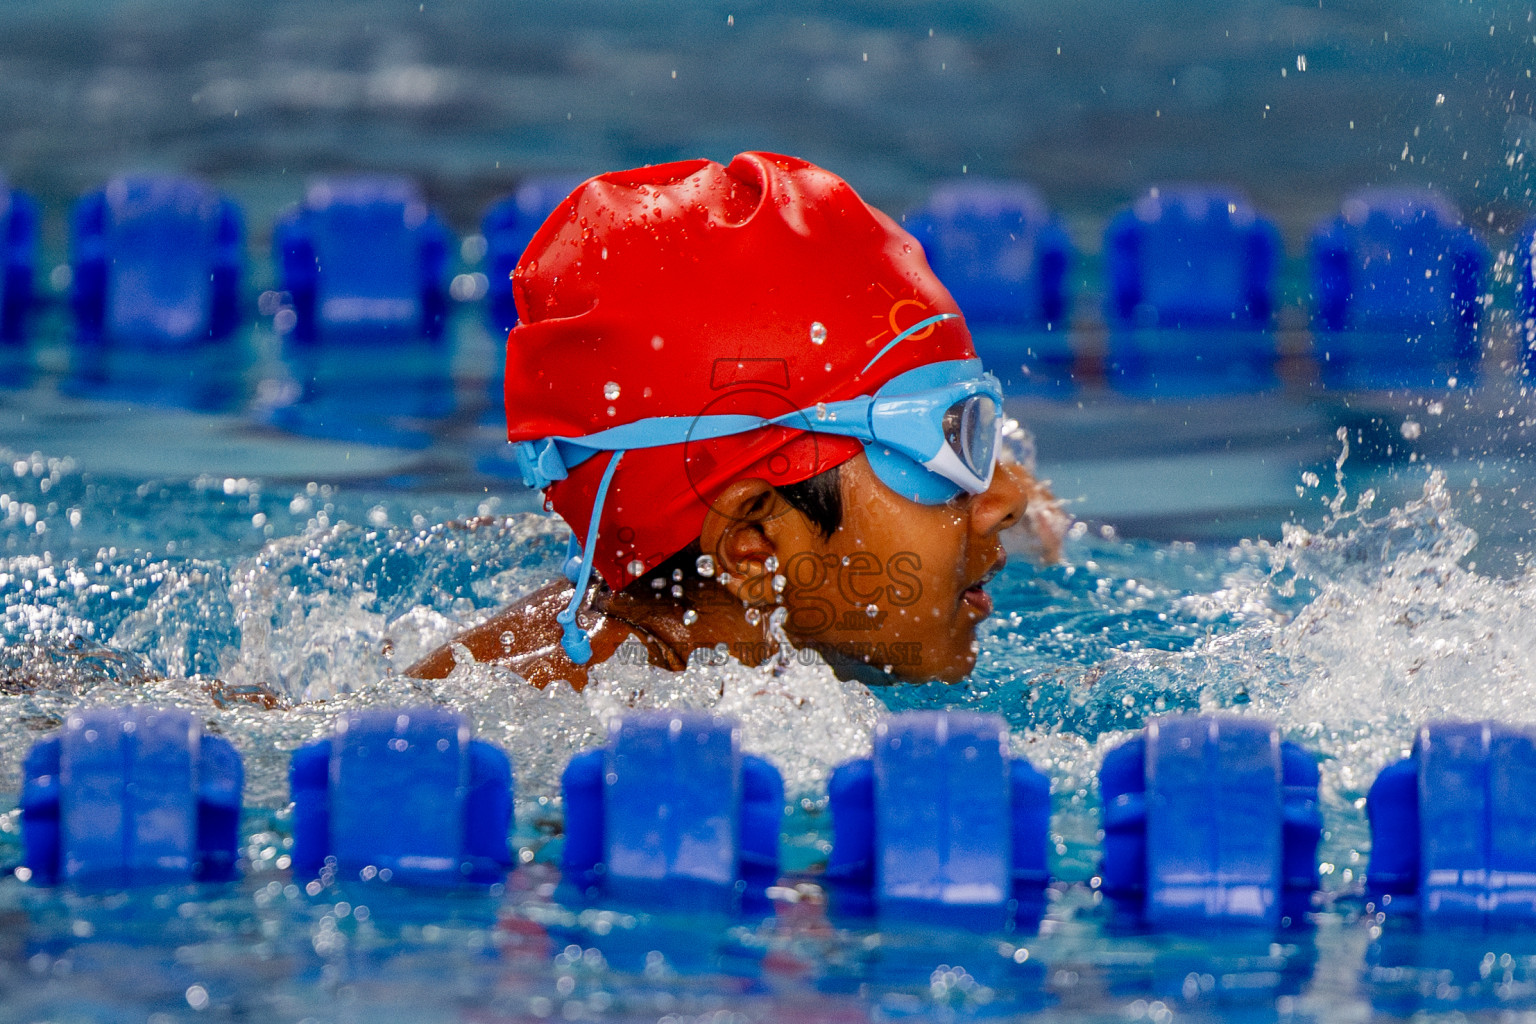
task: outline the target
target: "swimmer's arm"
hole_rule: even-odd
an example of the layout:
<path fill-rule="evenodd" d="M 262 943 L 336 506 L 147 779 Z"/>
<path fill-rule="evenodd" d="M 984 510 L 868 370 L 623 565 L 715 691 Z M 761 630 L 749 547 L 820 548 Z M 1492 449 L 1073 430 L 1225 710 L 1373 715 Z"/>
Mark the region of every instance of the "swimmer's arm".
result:
<path fill-rule="evenodd" d="M 585 670 L 571 663 L 560 646 L 560 629 L 553 616 L 569 597 L 569 585 L 552 584 L 501 610 L 490 619 L 461 633 L 408 668 L 405 675 L 429 679 L 445 678 L 456 666 L 458 653 L 466 649 L 475 662 L 502 665 L 512 668 L 540 688 L 557 678 L 566 679 L 579 689 L 586 681 Z"/>
<path fill-rule="evenodd" d="M 487 622 L 457 635 L 452 641 L 437 648 L 405 670 L 407 676 L 426 679 L 439 679 L 448 676 L 457 664 L 456 649 L 466 648 L 476 662 L 494 663 L 505 659 L 510 652 L 503 645 L 500 638 L 512 624 L 511 620 L 520 617 L 517 605 L 503 610 Z"/>
<path fill-rule="evenodd" d="M 593 657 L 586 667 L 574 664 L 561 646 L 562 630 L 555 617 L 570 601 L 571 586 L 558 581 L 501 610 L 488 621 L 464 631 L 405 670 L 407 676 L 428 679 L 445 678 L 457 665 L 456 652 L 466 648 L 476 663 L 497 664 L 511 669 L 540 689 L 557 680 L 563 680 L 579 691 L 588 683 L 588 667 L 608 660 L 626 638 L 635 634 L 645 644 L 656 664 L 668 664 L 654 648 L 654 638 L 639 634 L 612 617 L 603 617 L 591 638 Z"/>

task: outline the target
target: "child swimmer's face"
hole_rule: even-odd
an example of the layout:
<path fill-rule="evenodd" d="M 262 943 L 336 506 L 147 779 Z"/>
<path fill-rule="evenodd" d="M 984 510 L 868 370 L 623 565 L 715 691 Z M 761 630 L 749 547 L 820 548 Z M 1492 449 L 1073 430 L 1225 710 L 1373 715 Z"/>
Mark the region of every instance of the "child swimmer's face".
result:
<path fill-rule="evenodd" d="M 1022 467 L 1000 463 L 986 492 L 958 497 L 943 505 L 923 505 L 901 497 L 880 481 L 862 453 L 841 466 L 844 522 L 830 538 L 824 538 L 811 522 L 757 480 L 733 485 L 730 502 L 755 495 L 757 506 L 745 502 L 738 517 L 711 515 L 700 541 L 732 575 L 727 589 L 747 606 L 769 608 L 775 604 L 774 576 L 780 576 L 778 595 L 787 611 L 786 630 L 797 646 L 819 649 L 834 663 L 865 663 L 903 681 L 959 681 L 975 667 L 976 628 L 992 611 L 992 601 L 982 588 L 1006 563 L 1001 533 L 1022 520 L 1035 482 Z"/>

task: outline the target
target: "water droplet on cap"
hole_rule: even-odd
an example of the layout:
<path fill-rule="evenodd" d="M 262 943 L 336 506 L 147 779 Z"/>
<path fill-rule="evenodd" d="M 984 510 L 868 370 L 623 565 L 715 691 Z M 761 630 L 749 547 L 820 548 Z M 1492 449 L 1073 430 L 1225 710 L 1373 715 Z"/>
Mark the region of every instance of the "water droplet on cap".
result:
<path fill-rule="evenodd" d="M 879 614 L 879 607 L 875 604 L 872 603 L 866 606 L 865 611 L 866 615 L 872 618 Z"/>
<path fill-rule="evenodd" d="M 813 345 L 822 345 L 827 339 L 827 329 L 821 322 L 813 322 L 810 328 L 810 339 Z"/>
<path fill-rule="evenodd" d="M 689 609 L 683 613 L 682 619 L 685 625 L 693 625 L 698 619 L 698 614 L 694 609 Z"/>
<path fill-rule="evenodd" d="M 617 382 L 609 381 L 603 386 L 603 394 L 605 399 L 611 402 L 620 397 L 621 391 L 621 387 Z"/>
<path fill-rule="evenodd" d="M 745 619 L 748 624 L 753 625 L 757 625 L 761 619 L 761 612 L 756 608 L 747 608 L 745 614 Z"/>
<path fill-rule="evenodd" d="M 827 419 L 828 415 L 827 407 L 825 402 L 818 402 L 816 406 L 816 417 L 818 421 L 824 421 Z"/>
<path fill-rule="evenodd" d="M 714 576 L 715 568 L 713 557 L 707 554 L 701 554 L 696 561 L 696 569 L 699 575 L 706 578 Z"/>
<path fill-rule="evenodd" d="M 631 576 L 640 576 L 645 570 L 644 562 L 638 559 L 634 559 L 628 564 L 627 569 Z"/>

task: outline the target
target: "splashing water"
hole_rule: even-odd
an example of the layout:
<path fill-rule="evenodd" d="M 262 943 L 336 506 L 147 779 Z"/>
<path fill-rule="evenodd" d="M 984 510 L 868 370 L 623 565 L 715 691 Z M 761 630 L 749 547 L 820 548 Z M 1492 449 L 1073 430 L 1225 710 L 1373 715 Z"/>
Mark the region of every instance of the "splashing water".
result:
<path fill-rule="evenodd" d="M 418 657 L 557 576 L 568 532 L 556 519 L 531 514 L 404 527 L 349 525 L 332 502 L 289 535 L 263 541 L 248 555 L 228 548 L 214 559 L 173 553 L 212 547 L 203 532 L 234 515 L 279 518 L 285 500 L 244 493 L 236 511 L 226 507 L 222 487 L 205 485 L 134 488 L 152 498 L 136 520 L 171 554 L 93 545 L 69 534 L 72 544 L 40 545 L 23 509 L 48 507 L 19 500 L 7 549 L 29 549 L 0 559 L 0 715 L 0 783 L 12 794 L 20 787 L 20 762 L 33 741 L 78 705 L 149 703 L 187 708 L 234 741 L 247 761 L 247 803 L 276 809 L 286 802 L 286 756 L 296 746 L 325 733 L 335 715 L 351 708 L 429 702 L 454 706 L 472 717 L 478 734 L 509 749 L 516 765 L 520 809 L 535 816 L 558 801 L 559 774 L 571 754 L 600 743 L 612 718 L 630 708 L 706 708 L 741 719 L 744 747 L 780 764 L 791 796 L 820 791 L 831 765 L 865 751 L 879 704 L 860 684 L 840 682 L 819 658 L 802 657 L 768 669 L 748 668 L 723 657 L 701 657 L 679 674 L 646 666 L 643 648 L 631 645 L 599 670 L 583 695 L 561 684 L 537 691 L 511 671 L 459 658 L 460 667 L 442 681 L 420 681 L 398 675 Z M 85 484 L 66 462 L 32 460 L 17 477 L 56 493 L 73 485 L 88 522 L 123 495 L 110 485 Z M 317 511 L 306 492 L 285 503 L 294 517 Z M 377 504 L 365 514 L 372 525 L 389 522 Z M 176 539 L 190 527 L 200 532 L 194 543 Z"/>

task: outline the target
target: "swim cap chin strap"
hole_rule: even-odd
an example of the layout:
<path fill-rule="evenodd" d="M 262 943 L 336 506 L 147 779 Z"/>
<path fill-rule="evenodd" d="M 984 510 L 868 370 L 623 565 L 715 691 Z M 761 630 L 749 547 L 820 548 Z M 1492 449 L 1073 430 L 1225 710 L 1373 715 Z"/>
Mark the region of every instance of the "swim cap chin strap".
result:
<path fill-rule="evenodd" d="M 574 665 L 585 665 L 592 658 L 591 635 L 576 624 L 576 613 L 589 585 L 601 513 L 612 478 L 625 452 L 617 449 L 605 469 L 597 491 L 584 549 L 576 566 L 571 565 L 573 558 L 568 558 L 565 567 L 566 575 L 571 578 L 575 588 L 570 603 L 555 617 L 562 629 L 561 645 Z"/>

